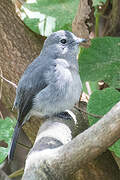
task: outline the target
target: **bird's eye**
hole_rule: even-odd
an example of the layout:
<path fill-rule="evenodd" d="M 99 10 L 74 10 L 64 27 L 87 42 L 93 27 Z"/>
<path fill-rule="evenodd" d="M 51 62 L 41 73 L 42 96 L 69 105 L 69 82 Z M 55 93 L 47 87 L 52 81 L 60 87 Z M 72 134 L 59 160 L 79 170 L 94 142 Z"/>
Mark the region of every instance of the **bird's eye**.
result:
<path fill-rule="evenodd" d="M 61 42 L 63 44 L 65 44 L 67 42 L 66 39 L 61 39 L 60 43 Z"/>

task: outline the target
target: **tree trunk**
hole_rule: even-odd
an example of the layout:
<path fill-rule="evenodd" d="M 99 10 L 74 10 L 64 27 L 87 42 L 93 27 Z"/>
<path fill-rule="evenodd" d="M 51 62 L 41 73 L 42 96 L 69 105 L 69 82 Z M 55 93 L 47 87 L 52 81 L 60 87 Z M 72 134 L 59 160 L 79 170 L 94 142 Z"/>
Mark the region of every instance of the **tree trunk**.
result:
<path fill-rule="evenodd" d="M 0 3 L 0 66 L 1 74 L 7 79 L 17 84 L 20 77 L 24 71 L 27 65 L 31 63 L 34 58 L 38 56 L 42 47 L 45 38 L 41 36 L 36 35 L 26 27 L 17 15 L 15 11 L 14 6 L 10 0 L 1 0 Z M 13 104 L 15 96 L 15 90 L 17 89 L 7 82 L 1 80 L 0 86 L 2 87 L 2 92 L 1 99 L 2 103 L 6 106 L 9 111 L 13 110 L 12 109 Z M 25 128 L 26 133 L 33 139 L 35 139 L 31 137 L 33 136 L 34 138 L 37 131 L 37 129 L 36 128 L 35 133 L 32 134 L 34 128 L 39 127 L 40 124 L 38 120 L 37 122 L 38 124 L 29 125 L 29 128 Z M 31 129 L 32 126 L 32 131 Z"/>
<path fill-rule="evenodd" d="M 95 124 L 74 138 L 75 132 L 81 132 L 80 127 L 80 123 L 81 119 L 79 119 L 80 115 L 78 112 L 74 113 L 73 119 L 62 119 L 53 117 L 48 119 L 39 129 L 37 137 L 33 146 L 30 152 L 27 157 L 25 165 L 25 169 L 24 174 L 22 180 L 53 180 L 51 179 L 58 180 L 77 180 L 82 179 L 101 180 L 118 180 L 120 177 L 118 168 L 114 160 L 108 152 L 100 156 L 103 151 L 104 153 L 106 149 L 113 144 L 116 140 L 120 138 L 120 101 L 104 116 Z M 77 172 L 76 178 L 73 178 L 73 175 Z M 79 173 L 77 171 L 80 169 Z M 107 168 L 107 173 L 105 172 Z M 78 131 L 75 130 L 78 129 Z"/>
<path fill-rule="evenodd" d="M 104 36 L 118 36 L 116 37 L 120 36 L 120 1 L 118 0 L 114 0 L 112 3 L 112 8 L 109 15 L 107 20 L 106 21 L 106 22 L 103 33 Z"/>
<path fill-rule="evenodd" d="M 27 65 L 37 56 L 38 56 L 42 47 L 44 38 L 40 36 L 38 37 L 27 28 L 17 16 L 13 5 L 11 1 L 9 0 L 1 0 L 0 7 L 0 66 L 3 76 L 13 82 L 17 84 L 19 79 L 21 75 L 24 71 Z M 4 81 L 2 85 L 2 98 L 3 104 L 4 102 L 6 106 L 11 109 L 14 101 L 15 95 L 15 88 L 13 87 L 9 84 Z"/>

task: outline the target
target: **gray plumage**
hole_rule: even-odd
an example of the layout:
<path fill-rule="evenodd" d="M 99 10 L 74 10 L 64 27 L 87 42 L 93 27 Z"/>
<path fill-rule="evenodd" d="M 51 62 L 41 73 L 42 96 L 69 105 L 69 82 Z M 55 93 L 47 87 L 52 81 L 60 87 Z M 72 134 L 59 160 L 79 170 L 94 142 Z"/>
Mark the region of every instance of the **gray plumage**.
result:
<path fill-rule="evenodd" d="M 85 39 L 81 39 L 76 37 L 73 33 L 66 31 L 62 30 L 57 32 L 52 33 L 45 41 L 43 48 L 40 54 L 27 68 L 19 81 L 15 100 L 14 105 L 18 110 L 18 115 L 17 128 L 19 129 L 25 122 L 27 120 L 32 116 L 52 116 L 56 114 L 64 111 L 67 109 L 71 109 L 78 100 L 82 91 L 82 84 L 80 79 L 77 58 L 79 48 L 78 47 L 80 43 L 85 42 Z M 9 155 L 9 159 L 13 159 L 14 150 L 17 142 L 13 139 Z"/>

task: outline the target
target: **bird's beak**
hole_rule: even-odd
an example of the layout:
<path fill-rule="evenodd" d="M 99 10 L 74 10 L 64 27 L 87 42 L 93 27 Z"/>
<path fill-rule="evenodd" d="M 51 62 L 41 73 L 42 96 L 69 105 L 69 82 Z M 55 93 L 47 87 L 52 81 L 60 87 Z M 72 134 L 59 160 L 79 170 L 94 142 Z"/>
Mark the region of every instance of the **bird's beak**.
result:
<path fill-rule="evenodd" d="M 81 38 L 77 38 L 77 41 L 76 39 L 77 44 L 85 43 L 89 41 L 86 39 Z"/>

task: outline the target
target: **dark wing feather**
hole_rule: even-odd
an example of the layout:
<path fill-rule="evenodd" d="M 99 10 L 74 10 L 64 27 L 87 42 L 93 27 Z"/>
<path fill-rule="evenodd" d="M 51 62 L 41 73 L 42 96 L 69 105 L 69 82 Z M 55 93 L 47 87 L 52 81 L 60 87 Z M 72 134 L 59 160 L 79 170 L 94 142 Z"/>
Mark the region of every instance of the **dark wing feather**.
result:
<path fill-rule="evenodd" d="M 33 65 L 35 64 L 33 63 L 29 66 L 28 67 L 23 75 L 20 80 L 18 86 L 16 97 L 16 101 L 19 111 L 18 119 L 19 125 L 19 126 L 23 124 L 24 119 L 31 109 L 33 104 L 33 99 L 37 93 L 41 91 L 43 89 L 48 85 L 45 79 L 44 74 L 45 69 L 41 64 L 41 67 L 39 63 L 38 65 L 36 61 L 35 68 Z M 30 67 L 33 66 L 33 68 Z M 37 65 L 36 67 L 36 63 Z M 32 72 L 31 70 L 32 68 Z"/>
<path fill-rule="evenodd" d="M 40 87 L 39 89 L 35 89 L 34 93 L 33 90 L 31 93 L 30 90 L 28 95 L 28 92 L 25 93 L 24 98 L 20 104 L 19 109 L 19 113 L 18 118 L 19 126 L 22 125 L 22 124 L 24 120 L 24 119 L 31 109 L 32 109 L 33 101 L 34 96 L 40 91 L 46 87 L 47 87 L 47 84 L 43 84 L 45 85 L 41 87 L 43 88 Z"/>

